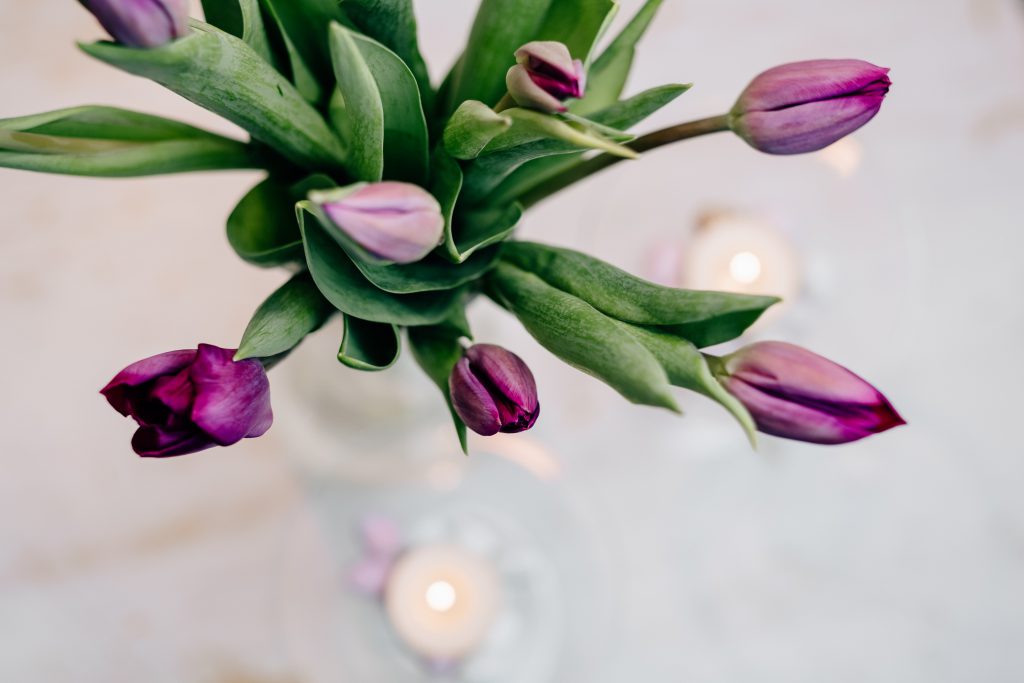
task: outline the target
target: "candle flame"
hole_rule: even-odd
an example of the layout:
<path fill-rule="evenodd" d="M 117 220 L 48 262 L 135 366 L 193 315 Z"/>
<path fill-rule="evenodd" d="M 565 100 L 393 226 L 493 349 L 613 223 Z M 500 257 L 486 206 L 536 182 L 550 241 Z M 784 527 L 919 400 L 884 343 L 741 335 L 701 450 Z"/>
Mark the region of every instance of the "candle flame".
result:
<path fill-rule="evenodd" d="M 749 251 L 742 251 L 734 255 L 729 262 L 729 271 L 732 278 L 737 282 L 744 285 L 751 284 L 757 280 L 760 276 L 762 271 L 762 266 L 761 259 L 755 254 Z"/>
<path fill-rule="evenodd" d="M 428 587 L 425 593 L 425 600 L 428 606 L 433 610 L 439 612 L 447 612 L 453 607 L 456 601 L 456 592 L 454 587 L 450 582 L 439 580 L 431 583 Z"/>

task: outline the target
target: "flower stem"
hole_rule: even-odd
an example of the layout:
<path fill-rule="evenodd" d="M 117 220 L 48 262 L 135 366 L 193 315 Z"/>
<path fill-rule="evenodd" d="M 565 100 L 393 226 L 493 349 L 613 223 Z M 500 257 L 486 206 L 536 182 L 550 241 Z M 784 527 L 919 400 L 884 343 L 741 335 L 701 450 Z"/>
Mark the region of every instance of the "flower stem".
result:
<path fill-rule="evenodd" d="M 586 160 L 581 163 L 520 195 L 519 200 L 525 209 L 532 206 L 552 195 L 604 169 L 624 160 L 624 157 L 604 153 Z M 667 144 L 704 135 L 728 130 L 728 115 L 725 114 L 680 124 L 649 133 L 629 142 L 625 146 L 639 153 L 645 152 Z"/>

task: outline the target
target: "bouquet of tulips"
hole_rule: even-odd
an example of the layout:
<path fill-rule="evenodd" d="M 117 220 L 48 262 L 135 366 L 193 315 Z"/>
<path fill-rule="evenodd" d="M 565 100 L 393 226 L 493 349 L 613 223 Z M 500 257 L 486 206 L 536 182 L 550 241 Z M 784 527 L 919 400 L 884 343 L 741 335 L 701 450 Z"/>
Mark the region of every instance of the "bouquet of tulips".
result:
<path fill-rule="evenodd" d="M 853 373 L 805 349 L 779 342 L 757 343 L 721 358 L 700 350 L 739 337 L 777 298 L 659 287 L 580 252 L 512 239 L 526 209 L 583 178 L 656 147 L 700 135 L 730 130 L 756 149 L 771 155 L 818 151 L 863 125 L 877 113 L 890 86 L 887 70 L 859 60 L 817 60 L 775 67 L 754 78 L 729 112 L 636 137 L 627 131 L 686 92 L 689 85 L 669 84 L 622 98 L 637 44 L 654 17 L 661 0 L 648 0 L 615 36 L 604 36 L 618 7 L 614 0 L 482 0 L 465 48 L 443 83 L 435 89 L 420 54 L 411 0 L 202 0 L 205 22 L 188 17 L 188 0 L 80 0 L 114 39 L 80 46 L 87 54 L 131 74 L 149 78 L 242 127 L 251 139 L 233 140 L 162 117 L 103 106 L 84 106 L 0 121 L 0 166 L 44 172 L 115 177 L 229 169 L 263 169 L 267 176 L 241 199 L 227 220 L 227 239 L 241 258 L 260 267 L 286 267 L 289 279 L 259 305 L 235 350 L 201 343 L 197 349 L 166 352 L 127 366 L 101 391 L 114 409 L 139 423 L 131 445 L 141 456 L 175 456 L 262 435 L 273 422 L 266 371 L 336 314 L 345 322 L 337 360 L 353 368 L 376 372 L 392 366 L 404 345 L 444 395 L 464 450 L 467 428 L 481 435 L 528 430 L 539 416 L 535 378 L 519 356 L 493 343 L 474 343 L 465 306 L 481 294 L 516 317 L 536 340 L 562 360 L 608 384 L 631 402 L 677 410 L 672 386 L 693 390 L 723 405 L 752 439 L 755 431 L 826 445 L 852 441 L 904 423 L 882 393 Z"/>

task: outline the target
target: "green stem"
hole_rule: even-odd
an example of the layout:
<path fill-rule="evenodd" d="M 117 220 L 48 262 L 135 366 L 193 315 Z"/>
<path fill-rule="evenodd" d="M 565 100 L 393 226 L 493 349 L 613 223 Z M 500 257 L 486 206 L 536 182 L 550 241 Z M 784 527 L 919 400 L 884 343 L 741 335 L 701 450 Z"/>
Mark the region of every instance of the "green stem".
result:
<path fill-rule="evenodd" d="M 525 209 L 580 181 L 623 160 L 624 157 L 604 153 L 586 160 L 546 182 L 523 193 L 518 199 Z M 680 124 L 649 133 L 632 141 L 625 146 L 639 153 L 645 152 L 667 144 L 704 135 L 728 130 L 728 115 L 721 115 Z"/>

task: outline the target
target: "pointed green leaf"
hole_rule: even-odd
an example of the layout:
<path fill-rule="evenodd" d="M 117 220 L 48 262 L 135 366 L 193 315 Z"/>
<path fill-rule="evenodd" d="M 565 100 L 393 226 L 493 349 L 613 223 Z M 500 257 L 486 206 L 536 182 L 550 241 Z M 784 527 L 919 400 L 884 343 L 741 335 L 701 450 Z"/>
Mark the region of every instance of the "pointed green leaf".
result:
<path fill-rule="evenodd" d="M 488 281 L 498 301 L 512 312 L 539 343 L 567 363 L 603 381 L 633 403 L 663 407 L 678 412 L 665 371 L 655 357 L 632 335 L 619 324 L 584 301 L 546 283 L 537 276 L 502 261 L 489 275 Z"/>
<path fill-rule="evenodd" d="M 324 68 L 323 57 L 318 55 L 315 46 L 318 42 L 323 42 L 323 38 L 318 39 L 307 22 L 302 20 L 302 15 L 294 12 L 295 6 L 292 0 L 259 0 L 266 9 L 269 19 L 274 23 L 275 31 L 271 34 L 276 38 L 282 57 L 280 61 L 287 64 L 287 68 L 291 81 L 306 100 L 312 103 L 319 103 L 324 94 L 318 76 L 325 76 L 331 72 Z"/>
<path fill-rule="evenodd" d="M 276 291 L 258 308 L 245 331 L 234 360 L 250 358 L 267 358 L 291 351 L 296 346 L 309 334 L 321 328 L 336 310 L 320 293 L 307 271 L 297 274 Z"/>
<path fill-rule="evenodd" d="M 636 45 L 645 33 L 661 4 L 662 0 L 648 0 L 622 31 L 592 64 L 588 73 L 587 90 L 584 98 L 570 105 L 570 109 L 576 113 L 585 115 L 610 105 L 618 100 L 624 88 L 634 60 Z"/>
<path fill-rule="evenodd" d="M 678 335 L 701 347 L 717 344 L 738 337 L 769 307 L 780 300 L 773 297 L 678 289 L 653 284 L 619 269 L 605 262 L 575 251 L 529 242 L 508 242 L 503 249 L 502 259 L 536 275 L 550 285 L 582 299 L 601 312 L 623 322 L 662 327 L 663 331 Z"/>
<path fill-rule="evenodd" d="M 450 410 L 462 450 L 468 454 L 467 435 L 466 426 L 455 411 L 451 401 L 448 381 L 453 368 L 463 354 L 463 349 L 459 339 L 460 335 L 444 327 L 427 326 L 408 329 L 408 336 L 410 348 L 416 361 L 428 376 L 440 389 Z"/>
<path fill-rule="evenodd" d="M 206 22 L 241 39 L 270 64 L 275 65 L 275 60 L 270 47 L 258 0 L 201 0 Z"/>
<path fill-rule="evenodd" d="M 555 40 L 565 44 L 573 58 L 586 62 L 589 58 L 594 45 L 618 10 L 618 4 L 612 0 L 559 0 L 553 2 L 535 40 Z"/>
<path fill-rule="evenodd" d="M 490 107 L 479 101 L 471 100 L 465 102 L 453 113 L 444 130 L 443 139 L 445 149 L 453 158 L 466 160 L 477 157 L 494 138 L 507 130 L 513 124 L 510 117 L 497 113 Z"/>
<path fill-rule="evenodd" d="M 629 158 L 637 158 L 636 152 L 602 135 L 597 127 L 569 121 L 548 114 L 524 109 L 514 108 L 501 112 L 513 120 L 513 124 L 508 131 L 495 137 L 477 158 L 466 167 L 463 191 L 465 200 L 471 204 L 477 204 L 515 170 L 528 161 L 542 157 L 596 149 Z"/>
<path fill-rule="evenodd" d="M 465 100 L 478 100 L 491 105 L 496 104 L 506 91 L 505 76 L 508 69 L 515 63 L 514 52 L 524 44 L 536 38 L 551 6 L 556 0 L 482 0 L 472 27 L 466 49 L 449 77 L 451 81 L 444 113 L 451 113 Z"/>
<path fill-rule="evenodd" d="M 340 142 L 320 116 L 288 81 L 240 39 L 201 22 L 192 22 L 192 35 L 156 48 L 138 49 L 110 43 L 85 44 L 80 47 L 93 57 L 133 74 L 149 78 L 246 129 L 256 139 L 266 143 L 296 164 L 317 169 L 337 168 L 344 164 L 345 154 Z"/>
<path fill-rule="evenodd" d="M 582 151 L 569 154 L 538 158 L 523 164 L 502 181 L 487 197 L 487 203 L 504 203 L 515 200 L 526 192 L 580 163 L 583 157 Z M 650 89 L 625 100 L 614 104 L 592 115 L 589 120 L 618 130 L 627 130 L 674 100 L 689 89 L 690 85 L 671 84 Z"/>
<path fill-rule="evenodd" d="M 247 145 L 185 124 L 155 116 L 110 107 L 84 106 L 33 115 L 0 120 L 0 167 L 64 174 L 119 177 L 210 170 L 259 167 L 260 162 L 254 150 Z"/>
<path fill-rule="evenodd" d="M 397 55 L 408 67 L 413 74 L 419 86 L 420 94 L 425 110 L 432 111 L 434 95 L 426 65 L 419 51 L 416 20 L 412 0 L 344 0 L 343 7 L 347 14 L 362 33 L 382 44 Z"/>
<path fill-rule="evenodd" d="M 295 218 L 295 205 L 310 189 L 332 187 L 334 183 L 328 176 L 313 176 L 298 184 L 293 184 L 272 176 L 257 185 L 245 195 L 230 215 L 227 222 L 227 237 L 232 247 L 241 258 L 256 265 L 267 267 L 303 261 L 304 255 L 301 234 Z"/>
<path fill-rule="evenodd" d="M 684 339 L 654 329 L 621 323 L 622 327 L 635 337 L 657 358 L 666 372 L 670 382 L 674 385 L 697 392 L 716 401 L 732 414 L 744 430 L 752 446 L 756 447 L 756 425 L 746 408 L 734 397 L 728 393 L 713 374 L 706 359 L 694 344 Z"/>
<path fill-rule="evenodd" d="M 394 53 L 375 41 L 349 30 L 337 23 L 331 26 L 331 46 L 339 92 L 332 104 L 332 119 L 352 150 L 354 171 L 359 180 L 374 181 L 383 178 L 422 183 L 426 180 L 428 157 L 428 139 L 426 122 L 417 85 L 411 71 Z"/>
<path fill-rule="evenodd" d="M 397 360 L 401 351 L 401 344 L 399 328 L 392 324 L 366 321 L 347 314 L 344 318 L 344 335 L 337 359 L 346 366 L 362 371 L 380 371 L 391 367 Z"/>
<path fill-rule="evenodd" d="M 362 274 L 345 252 L 323 229 L 317 221 L 305 221 L 301 225 L 307 263 L 314 280 L 324 296 L 342 312 L 365 320 L 407 326 L 435 324 L 451 316 L 462 303 L 464 291 L 457 289 L 409 294 L 391 294 L 376 287 Z"/>

